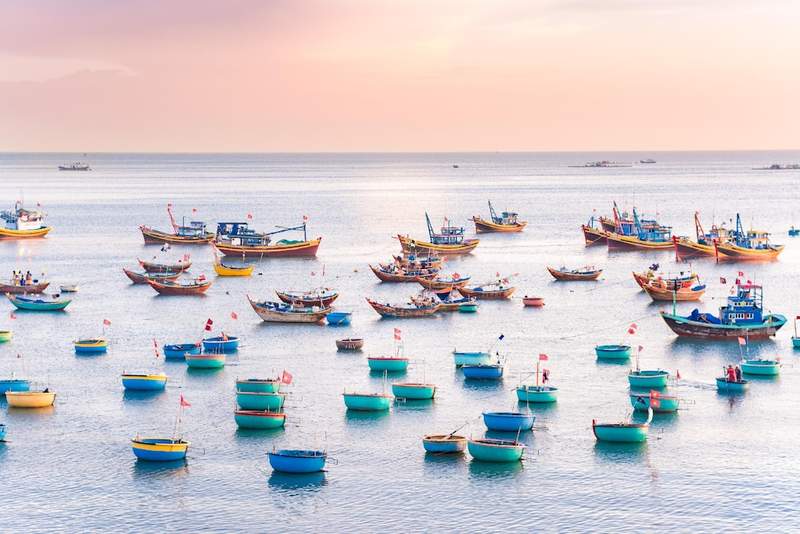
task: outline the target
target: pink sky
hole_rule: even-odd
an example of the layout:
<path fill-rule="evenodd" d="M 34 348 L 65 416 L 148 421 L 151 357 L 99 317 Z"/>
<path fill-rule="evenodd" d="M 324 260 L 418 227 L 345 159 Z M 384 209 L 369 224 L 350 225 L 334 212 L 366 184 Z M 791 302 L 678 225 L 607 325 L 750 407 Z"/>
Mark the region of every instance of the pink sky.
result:
<path fill-rule="evenodd" d="M 800 3 L 789 0 L 318 0 L 193 0 L 5 0 L 0 6 L 0 151 L 342 151 L 772 149 L 800 147 Z"/>

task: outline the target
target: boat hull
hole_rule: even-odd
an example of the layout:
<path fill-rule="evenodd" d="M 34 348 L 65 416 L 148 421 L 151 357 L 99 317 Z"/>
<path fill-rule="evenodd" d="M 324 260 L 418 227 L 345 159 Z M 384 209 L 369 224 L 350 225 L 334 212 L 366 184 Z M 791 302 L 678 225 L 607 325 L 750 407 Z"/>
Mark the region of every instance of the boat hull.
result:
<path fill-rule="evenodd" d="M 516 388 L 517 397 L 520 402 L 533 403 L 552 403 L 557 401 L 557 394 L 558 390 L 556 387 L 548 386 L 527 386 L 523 385 Z"/>
<path fill-rule="evenodd" d="M 147 278 L 146 281 L 155 291 L 162 295 L 169 296 L 184 296 L 203 295 L 211 287 L 212 282 L 207 280 L 201 283 L 187 284 L 186 285 L 175 282 L 171 282 L 166 280 L 156 280 Z"/>
<path fill-rule="evenodd" d="M 5 394 L 9 407 L 22 408 L 42 408 L 52 406 L 55 400 L 56 394 L 52 392 L 16 391 L 8 390 Z"/>
<path fill-rule="evenodd" d="M 201 345 L 197 343 L 190 343 L 186 344 L 180 344 L 164 345 L 162 348 L 165 359 L 185 360 L 185 356 L 188 354 L 197 355 L 201 353 Z"/>
<path fill-rule="evenodd" d="M 764 322 L 759 325 L 748 325 L 744 326 L 732 325 L 721 325 L 694 321 L 678 316 L 661 312 L 662 318 L 674 333 L 680 336 L 689 337 L 700 339 L 736 341 L 740 337 L 751 339 L 765 339 L 775 336 L 777 332 L 786 322 L 786 318 L 777 314 L 767 315 Z"/>
<path fill-rule="evenodd" d="M 609 250 L 629 251 L 632 250 L 650 250 L 655 251 L 672 249 L 674 245 L 671 240 L 665 241 L 646 241 L 633 236 L 625 236 L 611 232 L 607 234 L 607 244 Z"/>
<path fill-rule="evenodd" d="M 765 376 L 777 376 L 780 372 L 780 365 L 778 361 L 756 360 L 741 361 L 740 367 L 743 374 Z"/>
<path fill-rule="evenodd" d="M 11 341 L 13 337 L 13 332 L 10 330 L 0 330 L 0 343 L 6 343 Z"/>
<path fill-rule="evenodd" d="M 631 388 L 661 389 L 667 387 L 669 373 L 666 371 L 654 370 L 656 371 L 643 370 L 645 371 L 631 371 L 628 375 L 628 381 Z"/>
<path fill-rule="evenodd" d="M 480 461 L 489 462 L 502 463 L 517 462 L 521 460 L 524 449 L 524 445 L 511 441 L 482 439 L 484 440 L 475 440 L 469 439 L 467 445 L 469 454 L 476 460 Z"/>
<path fill-rule="evenodd" d="M 523 303 L 524 307 L 542 307 L 545 305 L 544 298 L 540 297 L 527 297 L 527 296 L 523 298 Z"/>
<path fill-rule="evenodd" d="M 491 363 L 491 355 L 487 352 L 461 352 L 455 351 L 453 352 L 455 367 L 461 367 L 465 365 L 487 365 Z"/>
<path fill-rule="evenodd" d="M 326 315 L 326 321 L 329 326 L 348 326 L 351 322 L 352 312 L 337 311 L 333 311 Z"/>
<path fill-rule="evenodd" d="M 218 354 L 225 353 L 232 353 L 238 351 L 239 339 L 234 336 L 228 336 L 227 339 L 220 337 L 215 337 L 203 339 L 202 342 L 203 350 L 208 353 Z"/>
<path fill-rule="evenodd" d="M 327 454 L 322 451 L 279 450 L 268 453 L 269 462 L 274 471 L 285 473 L 300 474 L 313 473 L 323 471 L 326 462 Z"/>
<path fill-rule="evenodd" d="M 280 389 L 281 383 L 279 379 L 245 379 L 236 381 L 236 387 L 237 391 L 244 392 L 267 393 L 278 393 Z"/>
<path fill-rule="evenodd" d="M 462 365 L 462 371 L 466 379 L 483 380 L 500 380 L 503 376 L 503 367 L 499 365 Z"/>
<path fill-rule="evenodd" d="M 188 367 L 200 369 L 218 369 L 224 367 L 226 362 L 224 354 L 193 354 L 185 353 L 185 360 Z"/>
<path fill-rule="evenodd" d="M 426 452 L 441 454 L 455 454 L 464 452 L 467 445 L 467 437 L 456 435 L 426 435 L 423 439 L 423 446 Z"/>
<path fill-rule="evenodd" d="M 392 398 L 392 395 L 374 394 L 348 394 L 343 394 L 345 404 L 348 410 L 361 411 L 385 411 L 389 410 Z"/>
<path fill-rule="evenodd" d="M 312 240 L 286 244 L 278 244 L 262 246 L 244 246 L 225 244 L 218 241 L 215 244 L 216 248 L 226 256 L 238 257 L 261 258 L 284 257 L 315 257 L 321 242 L 321 237 Z"/>
<path fill-rule="evenodd" d="M 137 459 L 145 461 L 153 461 L 164 462 L 175 461 L 185 459 L 188 449 L 189 443 L 181 440 L 164 439 L 154 438 L 133 439 L 131 442 L 133 452 Z"/>
<path fill-rule="evenodd" d="M 534 415 L 530 413 L 508 412 L 486 412 L 482 414 L 484 422 L 488 430 L 507 432 L 527 431 L 532 429 L 535 419 Z"/>
<path fill-rule="evenodd" d="M 270 308 L 261 303 L 254 301 L 248 297 L 249 302 L 256 313 L 264 322 L 285 323 L 295 323 L 314 324 L 322 322 L 326 316 L 333 310 L 329 307 L 320 309 L 317 312 L 310 308 L 297 308 L 291 311 L 281 311 Z"/>
<path fill-rule="evenodd" d="M 626 360 L 630 358 L 631 352 L 631 347 L 626 345 L 601 345 L 595 347 L 595 350 L 597 358 L 603 360 Z"/>
<path fill-rule="evenodd" d="M 409 361 L 408 358 L 382 358 L 376 357 L 374 358 L 368 358 L 368 366 L 371 371 L 404 372 L 407 370 Z"/>
<path fill-rule="evenodd" d="M 152 273 L 148 274 L 145 270 L 145 273 L 139 273 L 123 268 L 123 271 L 130 280 L 135 284 L 140 284 L 144 285 L 148 284 L 148 279 L 155 279 L 161 281 L 174 281 L 178 279 L 181 274 L 180 272 L 170 273 Z"/>
<path fill-rule="evenodd" d="M 0 283 L 0 294 L 20 294 L 43 293 L 49 285 L 49 281 L 40 283 L 20 285 Z"/>
<path fill-rule="evenodd" d="M 51 301 L 36 302 L 32 301 L 22 300 L 13 295 L 8 294 L 7 297 L 9 300 L 17 309 L 31 311 L 63 311 L 71 303 L 71 299 L 49 302 Z"/>
<path fill-rule="evenodd" d="M 282 302 L 298 306 L 308 307 L 317 306 L 323 308 L 330 307 L 333 302 L 338 298 L 339 294 L 338 292 L 327 293 L 319 296 L 319 298 L 313 298 L 303 295 L 299 295 L 287 292 L 276 291 L 276 295 Z"/>
<path fill-rule="evenodd" d="M 665 396 L 663 395 L 658 398 L 656 403 L 651 402 L 649 394 L 639 394 L 631 393 L 629 396 L 632 407 L 638 411 L 648 411 L 648 409 L 652 409 L 654 413 L 675 413 L 679 408 L 679 398 L 672 396 Z"/>
<path fill-rule="evenodd" d="M 52 229 L 52 227 L 43 227 L 43 228 L 28 230 L 17 230 L 5 228 L 0 228 L 0 240 L 24 239 L 31 238 L 40 238 L 46 236 Z"/>
<path fill-rule="evenodd" d="M 83 340 L 74 342 L 74 350 L 76 354 L 97 354 L 106 353 L 108 348 L 108 342 L 105 340 Z"/>
<path fill-rule="evenodd" d="M 237 266 L 228 266 L 218 262 L 214 262 L 214 268 L 216 275 L 224 277 L 246 277 L 251 276 L 254 269 L 253 265 L 239 267 Z"/>
<path fill-rule="evenodd" d="M 548 266 L 547 269 L 550 274 L 558 281 L 596 281 L 602 273 L 602 269 L 600 270 L 584 273 L 577 273 L 561 271 Z"/>
<path fill-rule="evenodd" d="M 160 375 L 122 375 L 122 381 L 123 387 L 127 390 L 154 391 L 165 389 L 167 381 L 167 376 L 162 374 Z"/>
<path fill-rule="evenodd" d="M 249 410 L 235 410 L 234 417 L 236 423 L 239 428 L 252 429 L 272 429 L 284 427 L 286 416 L 284 413 L 276 413 L 267 411 Z"/>
<path fill-rule="evenodd" d="M 250 392 L 236 391 L 236 399 L 237 403 L 242 410 L 252 410 L 277 412 L 281 410 L 284 404 L 286 395 L 283 393 L 272 393 Z"/>
<path fill-rule="evenodd" d="M 16 379 L 13 378 L 9 379 L 0 379 L 0 394 L 4 394 L 8 391 L 26 392 L 30 390 L 30 381 L 25 379 Z"/>
<path fill-rule="evenodd" d="M 598 441 L 602 441 L 618 443 L 640 443 L 647 440 L 647 435 L 648 425 L 644 424 L 593 424 L 593 433 Z"/>
<path fill-rule="evenodd" d="M 518 233 L 524 230 L 528 223 L 523 221 L 518 222 L 514 224 L 500 224 L 485 220 L 478 216 L 474 216 L 473 221 L 475 225 L 476 233 Z"/>
<path fill-rule="evenodd" d="M 383 317 L 396 318 L 414 318 L 429 317 L 436 313 L 441 308 L 441 304 L 436 304 L 432 306 L 424 307 L 403 307 L 381 304 L 368 298 L 366 300 L 375 311 Z"/>
<path fill-rule="evenodd" d="M 603 245 L 607 244 L 607 231 L 590 227 L 586 225 L 582 225 L 582 230 L 586 246 Z"/>
<path fill-rule="evenodd" d="M 403 252 L 410 254 L 428 254 L 435 253 L 441 255 L 455 255 L 470 254 L 479 244 L 479 239 L 464 239 L 462 243 L 457 245 L 439 245 L 428 242 L 413 239 L 400 235 L 396 236 L 400 242 Z"/>
<path fill-rule="evenodd" d="M 181 236 L 157 230 L 144 226 L 140 226 L 140 230 L 142 234 L 145 244 L 163 244 L 165 243 L 183 245 L 201 245 L 210 243 L 215 237 L 213 233 L 206 232 L 203 237 Z"/>
<path fill-rule="evenodd" d="M 342 351 L 359 351 L 363 348 L 364 340 L 359 338 L 348 338 L 344 339 L 336 340 L 336 344 L 337 350 Z"/>
<path fill-rule="evenodd" d="M 412 400 L 426 400 L 434 398 L 436 391 L 436 386 L 429 384 L 392 383 L 392 393 L 397 398 L 402 398 Z"/>
<path fill-rule="evenodd" d="M 718 392 L 723 393 L 732 393 L 737 394 L 746 392 L 749 388 L 749 382 L 746 380 L 742 380 L 735 382 L 731 382 L 727 381 L 724 377 L 716 377 L 716 383 Z"/>
<path fill-rule="evenodd" d="M 730 261 L 771 261 L 776 260 L 784 248 L 784 245 L 774 245 L 768 249 L 752 249 L 740 247 L 732 243 L 716 244 L 716 256 L 719 261 L 727 260 Z"/>
<path fill-rule="evenodd" d="M 715 250 L 714 245 L 704 245 L 687 238 L 681 238 L 675 237 L 673 240 L 673 245 L 675 250 L 676 258 L 680 261 L 691 259 L 706 257 L 711 257 L 715 256 Z"/>
<path fill-rule="evenodd" d="M 666 301 L 685 302 L 698 301 L 705 294 L 705 286 L 702 286 L 682 288 L 675 291 L 658 287 L 652 283 L 642 286 L 645 292 L 650 296 L 653 301 L 660 302 Z"/>
<path fill-rule="evenodd" d="M 510 287 L 498 290 L 481 290 L 478 288 L 458 287 L 457 289 L 459 293 L 468 298 L 474 298 L 480 300 L 505 300 L 509 299 L 516 289 L 515 287 Z"/>

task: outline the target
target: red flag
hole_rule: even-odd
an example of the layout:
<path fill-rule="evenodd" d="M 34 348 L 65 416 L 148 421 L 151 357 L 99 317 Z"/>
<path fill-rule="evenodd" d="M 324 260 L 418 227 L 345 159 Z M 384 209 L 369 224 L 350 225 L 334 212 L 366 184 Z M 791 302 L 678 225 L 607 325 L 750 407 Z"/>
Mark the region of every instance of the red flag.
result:
<path fill-rule="evenodd" d="M 727 284 L 727 281 L 725 277 L 720 277 L 720 283 L 723 284 Z"/>
<path fill-rule="evenodd" d="M 636 323 L 631 323 L 630 327 L 634 329 L 638 329 L 638 324 Z"/>
<path fill-rule="evenodd" d="M 394 339 L 398 341 L 402 340 L 401 339 L 401 330 L 397 328 L 394 328 Z"/>
<path fill-rule="evenodd" d="M 800 315 L 796 316 L 796 319 L 799 320 L 800 320 Z M 16 318 L 13 316 L 13 311 L 12 314 L 12 318 Z"/>
<path fill-rule="evenodd" d="M 111 325 L 111 321 L 107 319 L 104 319 L 103 321 L 103 325 L 105 326 L 109 326 Z"/>
<path fill-rule="evenodd" d="M 190 257 L 191 256 L 187 253 L 183 255 L 183 261 L 189 261 Z"/>
<path fill-rule="evenodd" d="M 192 208 L 192 213 L 196 213 L 198 211 L 197 208 Z"/>
<path fill-rule="evenodd" d="M 628 331 L 628 333 L 632 335 L 636 333 L 636 330 L 633 328 L 629 328 Z"/>
<path fill-rule="evenodd" d="M 213 322 L 212 319 L 209 318 L 206 323 L 205 326 L 205 330 L 207 331 L 211 331 L 212 329 Z"/>
<path fill-rule="evenodd" d="M 293 378 L 292 374 L 285 370 L 283 370 L 281 378 L 281 383 L 286 385 L 291 384 Z"/>
<path fill-rule="evenodd" d="M 156 350 L 158 349 L 158 344 L 155 338 L 153 340 L 153 345 Z"/>
<path fill-rule="evenodd" d="M 681 379 L 681 375 L 679 371 L 680 370 L 676 370 L 676 379 L 680 380 Z"/>
<path fill-rule="evenodd" d="M 252 213 L 247 213 L 247 219 L 252 221 L 253 217 Z"/>
<path fill-rule="evenodd" d="M 498 277 L 500 277 L 500 273 L 498 272 L 496 272 L 496 277 L 500 278 Z"/>
<path fill-rule="evenodd" d="M 168 203 L 167 206 L 168 208 L 172 208 L 173 207 L 172 203 Z"/>
<path fill-rule="evenodd" d="M 303 215 L 303 222 L 308 222 L 309 219 L 307 215 Z"/>
<path fill-rule="evenodd" d="M 638 347 L 638 351 L 641 352 L 643 350 L 643 346 L 639 345 Z"/>
<path fill-rule="evenodd" d="M 650 396 L 650 408 L 659 408 L 660 406 L 660 394 L 656 391 L 652 391 L 651 389 Z"/>
<path fill-rule="evenodd" d="M 549 358 L 548 355 L 541 353 L 539 355 L 539 361 L 548 361 Z"/>
<path fill-rule="evenodd" d="M 9 314 L 9 318 L 12 320 L 16 320 L 16 315 L 12 310 Z"/>
<path fill-rule="evenodd" d="M 460 274 L 458 272 L 454 272 L 452 276 L 452 279 L 455 280 L 459 280 L 460 278 Z"/>
<path fill-rule="evenodd" d="M 237 320 L 238 318 L 238 314 L 237 316 L 236 312 L 232 311 L 231 313 L 231 317 L 233 320 Z"/>
<path fill-rule="evenodd" d="M 203 274 L 201 274 L 198 278 L 197 280 L 200 281 L 205 281 L 206 279 L 205 275 Z"/>
<path fill-rule="evenodd" d="M 746 344 L 746 339 L 742 337 L 738 337 L 738 342 L 740 346 L 745 346 Z"/>
<path fill-rule="evenodd" d="M 180 396 L 180 406 L 183 407 L 190 407 L 191 405 L 188 401 L 187 402 L 182 394 Z"/>
<path fill-rule="evenodd" d="M 743 277 L 744 275 L 745 274 L 741 271 L 738 271 L 738 275 L 739 277 Z"/>
<path fill-rule="evenodd" d="M 311 274 L 311 276 L 315 276 L 316 274 L 317 273 L 313 271 L 309 274 Z"/>

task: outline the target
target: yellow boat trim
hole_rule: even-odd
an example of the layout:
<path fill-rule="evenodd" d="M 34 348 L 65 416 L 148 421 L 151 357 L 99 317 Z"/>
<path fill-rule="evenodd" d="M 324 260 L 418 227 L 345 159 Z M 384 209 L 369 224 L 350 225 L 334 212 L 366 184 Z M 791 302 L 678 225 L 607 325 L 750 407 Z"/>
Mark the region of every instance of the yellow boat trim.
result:
<path fill-rule="evenodd" d="M 131 442 L 133 447 L 140 450 L 145 450 L 159 452 L 175 452 L 186 451 L 190 443 L 189 442 L 181 443 L 167 443 L 151 444 L 143 443 L 134 439 Z M 143 440 L 148 438 L 139 438 Z"/>
<path fill-rule="evenodd" d="M 148 380 L 157 381 L 167 380 L 168 376 L 164 374 L 148 375 L 122 374 L 122 379 Z"/>
<path fill-rule="evenodd" d="M 784 248 L 784 245 L 775 245 L 773 249 L 762 250 L 745 248 L 732 244 L 721 244 L 717 246 L 718 253 L 727 257 L 742 258 L 758 258 L 771 259 L 775 258 L 781 253 Z"/>
<path fill-rule="evenodd" d="M 403 249 L 415 247 L 419 249 L 427 249 L 442 252 L 450 253 L 455 252 L 470 251 L 476 248 L 479 243 L 479 239 L 470 239 L 469 242 L 456 245 L 439 245 L 423 241 L 410 238 L 403 236 L 398 236 Z"/>
<path fill-rule="evenodd" d="M 74 344 L 77 347 L 91 348 L 98 347 L 105 347 L 109 344 L 107 340 L 100 340 L 102 341 L 98 341 L 91 343 L 84 343 L 76 341 Z"/>
<path fill-rule="evenodd" d="M 644 241 L 636 237 L 630 236 L 624 236 L 613 233 L 609 233 L 606 239 L 613 241 L 638 247 L 642 248 L 657 249 L 670 249 L 674 246 L 672 241 L 655 243 L 648 241 Z"/>
<path fill-rule="evenodd" d="M 16 230 L 4 228 L 0 228 L 0 238 L 4 237 L 17 238 L 24 238 L 43 237 L 53 229 L 52 227 L 45 227 L 40 229 L 30 230 Z"/>

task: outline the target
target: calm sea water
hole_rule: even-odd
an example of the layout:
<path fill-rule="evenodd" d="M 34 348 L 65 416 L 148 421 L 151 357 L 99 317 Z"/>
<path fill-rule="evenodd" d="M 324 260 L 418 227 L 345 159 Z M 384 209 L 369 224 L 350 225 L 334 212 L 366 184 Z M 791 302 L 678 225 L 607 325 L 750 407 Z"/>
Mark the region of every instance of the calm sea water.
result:
<path fill-rule="evenodd" d="M 791 351 L 791 324 L 773 340 L 750 346 L 751 354 L 783 358 L 781 378 L 757 381 L 742 399 L 719 396 L 712 384 L 721 367 L 740 359 L 737 345 L 678 341 L 657 316 L 659 309 L 635 285 L 629 273 L 657 261 L 667 270 L 681 270 L 670 253 L 609 253 L 602 247 L 585 249 L 579 227 L 593 212 L 609 214 L 612 200 L 656 216 L 682 234 L 693 233 L 692 212 L 701 211 L 706 227 L 741 213 L 746 225 L 773 231 L 775 241 L 788 244 L 779 262 L 760 265 L 721 265 L 705 260 L 692 266 L 711 287 L 700 307 L 713 312 L 728 294 L 718 277 L 734 278 L 738 269 L 765 287 L 766 307 L 790 318 L 800 312 L 800 243 L 786 236 L 791 223 L 798 224 L 798 171 L 752 171 L 751 166 L 800 161 L 800 152 L 626 154 L 138 155 L 0 154 L 0 181 L 4 208 L 18 199 L 43 205 L 55 230 L 44 240 L 0 242 L 0 275 L 17 268 L 45 273 L 55 283 L 77 282 L 81 289 L 65 314 L 20 313 L 10 321 L 11 304 L 1 304 L 0 326 L 14 329 L 14 341 L 0 347 L 0 374 L 23 373 L 58 392 L 56 407 L 39 412 L 1 409 L 10 442 L 0 446 L 3 530 L 163 530 L 344 531 L 558 530 L 631 532 L 643 530 L 794 530 L 800 525 L 797 411 L 800 357 Z M 495 273 L 514 274 L 519 296 L 536 293 L 547 300 L 544 310 L 524 309 L 520 301 L 483 303 L 476 315 L 453 314 L 424 320 L 382 320 L 365 304 L 366 295 L 400 301 L 417 290 L 414 285 L 380 284 L 366 266 L 397 252 L 396 232 L 426 237 L 424 212 L 466 224 L 472 214 L 486 214 L 488 198 L 500 209 L 513 208 L 531 223 L 523 235 L 485 235 L 473 256 L 451 260 L 450 267 L 484 281 Z M 175 211 L 207 220 L 242 220 L 252 212 L 256 229 L 298 223 L 307 214 L 311 236 L 324 236 L 318 258 L 262 261 L 251 279 L 217 279 L 205 298 L 159 297 L 149 288 L 131 285 L 120 269 L 159 253 L 159 248 L 143 246 L 138 224 L 167 228 L 165 204 L 172 201 Z M 426 457 L 420 444 L 423 433 L 447 433 L 469 422 L 463 433 L 484 436 L 481 411 L 517 408 L 513 389 L 520 374 L 531 372 L 538 352 L 550 354 L 551 381 L 561 389 L 557 405 L 536 409 L 536 429 L 521 438 L 530 446 L 523 464 L 488 466 L 463 457 Z M 630 412 L 625 365 L 598 365 L 592 351 L 594 344 L 619 341 L 632 321 L 638 322 L 643 367 L 679 370 L 683 380 L 672 390 L 685 400 L 679 415 L 655 417 L 648 444 L 631 447 L 597 445 L 591 431 L 591 419 L 622 421 Z M 365 355 L 391 352 L 394 327 L 402 328 L 406 352 L 415 362 L 404 379 L 438 384 L 437 399 L 431 404 L 397 404 L 385 415 L 355 415 L 344 410 L 342 389 L 381 391 L 382 376 L 370 376 Z M 324 265 L 326 284 L 340 289 L 339 307 L 354 311 L 352 327 L 266 325 L 249 309 L 245 296 L 270 297 L 275 289 L 299 289 L 320 284 Z M 285 368 L 293 374 L 286 429 L 264 433 L 238 431 L 233 419 L 235 378 L 274 376 Z M 243 340 L 243 347 L 220 372 L 193 373 L 183 364 L 153 359 L 152 344 L 197 340 L 207 319 Z M 192 444 L 187 463 L 178 467 L 136 463 L 128 443 L 135 434 L 170 435 L 181 393 L 193 405 L 184 412 L 184 435 Z M 498 384 L 467 384 L 452 365 L 452 349 L 486 349 L 502 332 L 509 361 L 505 380 Z M 265 453 L 273 447 L 326 447 L 338 463 L 323 474 L 300 478 L 271 473 Z M 120 372 L 160 367 L 171 377 L 165 393 L 141 396 L 122 392 Z M 545 265 L 596 263 L 606 270 L 597 284 L 555 284 Z M 105 317 L 112 346 L 106 356 L 76 357 L 70 340 L 99 334 Z M 658 164 L 614 169 L 573 169 L 566 166 L 596 159 L 637 160 L 652 155 Z M 364 354 L 336 353 L 334 339 L 349 335 L 367 338 Z M 211 250 L 189 247 L 197 272 L 213 278 Z M 95 169 L 89 173 L 58 173 L 56 164 L 87 158 Z"/>

